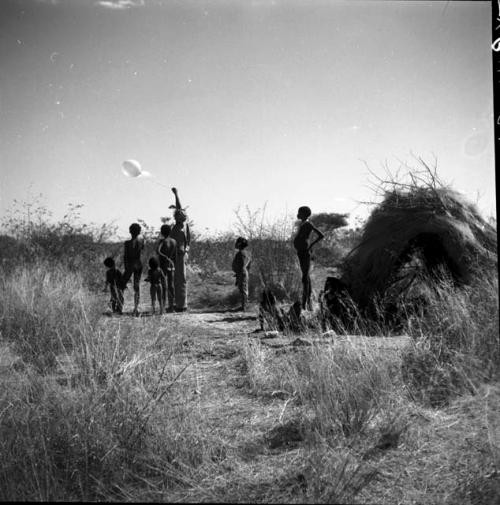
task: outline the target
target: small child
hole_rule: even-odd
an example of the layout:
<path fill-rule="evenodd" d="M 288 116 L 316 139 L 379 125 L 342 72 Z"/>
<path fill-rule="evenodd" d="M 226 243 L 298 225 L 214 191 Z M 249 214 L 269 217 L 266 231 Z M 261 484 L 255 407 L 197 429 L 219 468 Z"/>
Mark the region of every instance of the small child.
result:
<path fill-rule="evenodd" d="M 124 300 L 123 291 L 123 277 L 121 272 L 116 268 L 114 258 L 108 257 L 104 260 L 104 264 L 107 268 L 106 275 L 106 282 L 105 291 L 107 291 L 108 285 L 111 297 L 111 305 L 113 313 L 123 314 L 123 304 Z"/>
<path fill-rule="evenodd" d="M 152 307 L 152 314 L 155 314 L 155 302 L 157 298 L 159 305 L 159 314 L 161 315 L 164 310 L 162 286 L 164 282 L 164 275 L 162 271 L 159 267 L 158 261 L 155 257 L 151 257 L 148 262 L 149 266 L 148 274 L 146 278 L 145 277 L 145 282 L 151 282 L 150 291 Z"/>
<path fill-rule="evenodd" d="M 244 249 L 248 246 L 248 241 L 243 237 L 238 237 L 235 243 L 235 247 L 238 251 L 235 255 L 232 264 L 232 269 L 235 274 L 236 280 L 235 284 L 239 289 L 241 296 L 242 304 L 239 310 L 244 311 L 248 302 L 248 296 L 249 292 L 248 285 L 249 271 L 251 263 L 251 260 L 248 254 Z"/>
<path fill-rule="evenodd" d="M 296 250 L 302 274 L 302 280 L 303 290 L 301 308 L 311 310 L 311 296 L 312 292 L 310 275 L 311 263 L 311 252 L 313 245 L 324 238 L 324 234 L 309 221 L 311 214 L 311 210 L 308 206 L 303 206 L 298 209 L 297 217 L 300 222 L 297 232 L 294 238 L 294 246 Z M 312 231 L 317 235 L 316 239 L 309 244 L 309 241 Z"/>
<path fill-rule="evenodd" d="M 143 266 L 141 260 L 141 253 L 144 247 L 144 242 L 139 236 L 141 232 L 141 226 L 137 223 L 132 223 L 129 228 L 131 236 L 130 240 L 125 241 L 124 246 L 124 265 L 125 271 L 123 275 L 123 289 L 133 275 L 134 305 L 134 309 L 133 313 L 135 316 L 139 315 L 138 309 L 140 298 L 140 282 Z"/>

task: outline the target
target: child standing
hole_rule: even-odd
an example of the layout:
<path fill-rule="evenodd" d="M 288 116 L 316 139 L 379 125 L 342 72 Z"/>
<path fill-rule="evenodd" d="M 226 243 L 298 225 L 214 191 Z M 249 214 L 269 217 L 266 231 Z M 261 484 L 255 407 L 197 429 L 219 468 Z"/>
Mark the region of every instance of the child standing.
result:
<path fill-rule="evenodd" d="M 121 272 L 116 268 L 114 258 L 108 257 L 104 260 L 104 264 L 107 268 L 106 275 L 106 284 L 105 291 L 107 291 L 108 285 L 111 297 L 111 305 L 113 313 L 122 314 L 124 298 L 123 293 L 123 277 Z"/>
<path fill-rule="evenodd" d="M 303 288 L 301 308 L 311 310 L 311 281 L 310 277 L 311 261 L 311 254 L 312 246 L 324 238 L 324 234 L 309 221 L 311 214 L 311 210 L 308 206 L 303 206 L 298 209 L 297 217 L 300 221 L 299 226 L 293 242 L 297 253 L 302 274 L 302 282 Z M 313 242 L 308 243 L 312 232 L 316 233 L 317 237 Z"/>
<path fill-rule="evenodd" d="M 248 246 L 248 241 L 243 237 L 238 237 L 235 243 L 235 247 L 238 251 L 235 255 L 232 264 L 232 269 L 235 274 L 236 280 L 235 284 L 240 291 L 242 304 L 240 310 L 245 311 L 246 305 L 248 301 L 249 288 L 248 283 L 251 260 L 248 254 L 244 249 Z"/>
<path fill-rule="evenodd" d="M 175 240 L 169 236 L 171 232 L 171 225 L 165 224 L 161 226 L 160 232 L 162 237 L 159 242 L 157 249 L 160 267 L 164 275 L 162 287 L 163 304 L 164 306 L 168 295 L 168 312 L 173 312 L 174 308 L 174 282 L 175 262 L 177 245 Z"/>
<path fill-rule="evenodd" d="M 148 262 L 149 268 L 147 276 L 144 281 L 151 283 L 150 290 L 152 309 L 152 314 L 155 314 L 155 301 L 158 300 L 159 304 L 159 314 L 161 315 L 164 310 L 162 286 L 164 282 L 164 275 L 162 271 L 159 267 L 159 263 L 155 257 L 151 257 Z"/>
<path fill-rule="evenodd" d="M 133 314 L 137 316 L 139 314 L 138 309 L 140 297 L 140 282 L 143 266 L 141 260 L 141 253 L 144 247 L 144 243 L 139 236 L 141 232 L 141 226 L 137 223 L 130 224 L 129 231 L 131 235 L 131 240 L 124 241 L 124 264 L 125 270 L 123 278 L 123 289 L 126 285 L 133 274 L 134 306 Z"/>
<path fill-rule="evenodd" d="M 170 235 L 176 242 L 175 270 L 174 275 L 175 311 L 182 312 L 187 310 L 187 285 L 185 265 L 187 255 L 190 245 L 190 234 L 189 225 L 187 222 L 187 215 L 184 208 L 182 209 L 176 188 L 172 188 L 176 201 L 174 214 L 175 224 L 171 230 Z"/>

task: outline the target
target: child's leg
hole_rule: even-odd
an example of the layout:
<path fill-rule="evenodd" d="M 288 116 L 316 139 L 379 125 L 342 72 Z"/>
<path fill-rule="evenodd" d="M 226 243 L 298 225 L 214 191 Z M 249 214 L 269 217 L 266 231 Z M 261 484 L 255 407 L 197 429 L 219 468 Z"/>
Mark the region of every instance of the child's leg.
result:
<path fill-rule="evenodd" d="M 302 276 L 303 293 L 302 294 L 302 308 L 305 309 L 310 306 L 311 288 L 310 270 L 310 266 L 311 262 L 309 253 L 305 252 L 298 255 Z"/>
<path fill-rule="evenodd" d="M 136 267 L 134 270 L 133 274 L 133 278 L 134 300 L 134 314 L 137 315 L 138 313 L 138 309 L 140 298 L 140 282 L 142 271 L 142 267 Z"/>
<path fill-rule="evenodd" d="M 173 310 L 174 304 L 175 295 L 174 288 L 174 277 L 173 270 L 169 269 L 166 273 L 167 283 L 167 292 L 168 306 L 169 310 Z"/>
<path fill-rule="evenodd" d="M 117 312 L 117 297 L 116 288 L 112 285 L 110 285 L 111 306 L 113 313 L 116 312 Z"/>
<path fill-rule="evenodd" d="M 121 289 L 125 289 L 127 284 L 129 281 L 133 273 L 133 269 L 131 265 L 125 265 L 125 269 L 122 278 L 122 284 Z"/>
<path fill-rule="evenodd" d="M 162 268 L 162 273 L 163 271 L 164 276 L 161 277 L 161 286 L 162 296 L 161 298 L 162 304 L 160 304 L 164 307 L 165 306 L 167 291 L 166 271 L 167 270 Z M 163 309 L 162 307 L 161 312 L 162 313 L 163 313 Z"/>
<path fill-rule="evenodd" d="M 156 313 L 155 312 L 155 305 L 156 291 L 156 287 L 152 284 L 151 283 L 150 289 L 150 293 L 152 309 L 152 314 Z"/>
<path fill-rule="evenodd" d="M 120 315 L 121 314 L 123 313 L 123 309 L 124 299 L 123 290 L 119 289 L 117 289 L 117 311 Z"/>
<path fill-rule="evenodd" d="M 242 284 L 242 310 L 244 311 L 248 302 L 249 289 L 248 286 L 248 274 L 244 276 Z"/>
<path fill-rule="evenodd" d="M 164 293 L 162 284 L 160 284 L 156 286 L 156 291 L 157 297 L 159 301 L 159 311 L 160 315 L 163 314 L 164 310 Z"/>

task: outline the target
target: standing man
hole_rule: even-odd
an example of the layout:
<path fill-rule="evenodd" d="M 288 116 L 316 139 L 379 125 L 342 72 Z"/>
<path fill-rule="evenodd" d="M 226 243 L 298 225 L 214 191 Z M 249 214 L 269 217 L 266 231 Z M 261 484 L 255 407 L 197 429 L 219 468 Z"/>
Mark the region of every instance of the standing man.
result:
<path fill-rule="evenodd" d="M 185 264 L 190 245 L 190 234 L 189 225 L 187 222 L 187 215 L 180 202 L 176 188 L 171 188 L 176 200 L 174 213 L 175 225 L 171 228 L 170 237 L 176 241 L 175 269 L 174 276 L 175 312 L 182 312 L 187 310 L 187 285 Z"/>

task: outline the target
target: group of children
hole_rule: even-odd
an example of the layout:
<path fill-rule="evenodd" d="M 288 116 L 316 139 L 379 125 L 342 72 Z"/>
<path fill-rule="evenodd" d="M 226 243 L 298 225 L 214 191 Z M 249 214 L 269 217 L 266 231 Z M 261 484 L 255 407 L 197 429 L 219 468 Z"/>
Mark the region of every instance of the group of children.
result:
<path fill-rule="evenodd" d="M 161 236 L 156 249 L 157 257 L 151 257 L 148 262 L 149 269 L 145 281 L 150 282 L 150 291 L 153 315 L 155 312 L 156 302 L 158 302 L 160 315 L 164 312 L 182 312 L 187 310 L 187 289 L 185 264 L 190 245 L 190 233 L 185 210 L 181 206 L 176 188 L 172 188 L 176 201 L 174 214 L 175 226 L 164 224 L 160 231 Z M 139 237 L 141 230 L 140 224 L 134 223 L 129 228 L 131 238 L 124 243 L 124 274 L 117 269 L 113 258 L 109 257 L 104 260 L 104 264 L 107 268 L 106 285 L 111 295 L 111 306 L 114 313 L 122 314 L 124 300 L 123 291 L 133 275 L 134 303 L 133 315 L 139 315 L 140 283 L 143 267 L 141 260 L 141 253 L 144 247 L 144 241 Z M 324 238 L 324 234 L 310 222 L 311 211 L 309 207 L 303 206 L 298 209 L 298 228 L 293 241 L 297 254 L 302 274 L 302 295 L 301 308 L 311 310 L 311 282 L 310 275 L 312 246 Z M 235 283 L 241 295 L 241 306 L 239 310 L 245 310 L 248 302 L 249 288 L 249 271 L 252 260 L 246 250 L 249 242 L 243 237 L 238 237 L 235 243 L 236 252 L 232 264 L 232 269 L 236 278 Z M 310 243 L 311 232 L 316 233 L 316 239 Z"/>
<path fill-rule="evenodd" d="M 145 281 L 150 283 L 150 291 L 153 313 L 155 313 L 157 301 L 159 306 L 159 313 L 176 311 L 182 312 L 187 310 L 187 289 L 185 263 L 190 244 L 190 232 L 186 212 L 182 209 L 176 188 L 171 188 L 175 196 L 174 216 L 175 222 L 174 227 L 164 223 L 160 230 L 161 237 L 156 248 L 157 255 L 150 258 L 148 262 L 149 269 Z M 124 242 L 124 254 L 123 258 L 124 270 L 123 275 L 116 267 L 114 259 L 108 256 L 103 263 L 107 267 L 106 278 L 106 291 L 109 287 L 111 298 L 111 306 L 114 313 L 122 314 L 124 299 L 123 292 L 132 276 L 133 278 L 134 302 L 133 315 L 139 315 L 140 284 L 143 268 L 141 254 L 144 247 L 144 241 L 140 238 L 141 226 L 137 223 L 132 223 L 129 228 L 131 239 Z"/>

